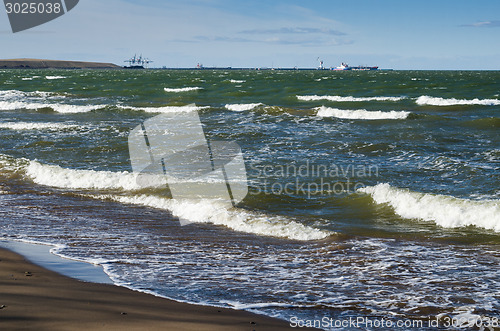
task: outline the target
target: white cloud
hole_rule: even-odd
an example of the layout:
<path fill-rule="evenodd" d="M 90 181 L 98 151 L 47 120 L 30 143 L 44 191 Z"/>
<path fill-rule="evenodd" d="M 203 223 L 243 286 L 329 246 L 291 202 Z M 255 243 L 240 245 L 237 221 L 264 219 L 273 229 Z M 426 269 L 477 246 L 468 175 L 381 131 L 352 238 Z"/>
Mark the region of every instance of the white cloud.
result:
<path fill-rule="evenodd" d="M 500 22 L 499 20 L 496 20 L 492 21 L 483 21 L 470 24 L 465 24 L 461 26 L 468 27 L 500 27 Z"/>

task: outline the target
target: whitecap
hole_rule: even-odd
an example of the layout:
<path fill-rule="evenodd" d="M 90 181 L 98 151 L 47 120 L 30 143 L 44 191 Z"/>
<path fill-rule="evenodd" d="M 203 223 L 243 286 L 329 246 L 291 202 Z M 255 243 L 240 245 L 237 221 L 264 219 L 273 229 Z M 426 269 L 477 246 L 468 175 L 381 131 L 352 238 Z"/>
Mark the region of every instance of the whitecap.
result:
<path fill-rule="evenodd" d="M 334 117 L 344 119 L 376 120 L 385 119 L 406 119 L 411 112 L 405 111 L 369 111 L 364 109 L 352 110 L 333 108 L 322 106 L 314 109 L 318 110 L 317 116 L 322 117 Z"/>
<path fill-rule="evenodd" d="M 77 125 L 59 123 L 29 122 L 4 122 L 0 124 L 0 128 L 14 130 L 48 130 L 53 131 L 66 130 L 77 129 L 81 127 Z"/>
<path fill-rule="evenodd" d="M 164 88 L 164 91 L 167 92 L 176 93 L 192 91 L 204 89 L 201 87 L 184 87 L 182 88 Z"/>
<path fill-rule="evenodd" d="M 226 108 L 229 110 L 234 111 L 246 111 L 251 110 L 263 105 L 262 103 L 252 103 L 248 104 L 226 104 L 225 107 Z"/>
<path fill-rule="evenodd" d="M 118 105 L 117 107 L 121 108 L 122 109 L 129 109 L 137 111 L 143 111 L 149 113 L 169 113 L 188 112 L 201 110 L 206 109 L 211 107 L 207 106 L 197 106 L 193 104 L 189 105 L 183 106 L 174 106 L 152 107 L 138 107 Z"/>
<path fill-rule="evenodd" d="M 38 110 L 40 109 L 49 108 L 57 112 L 62 113 L 81 113 L 88 112 L 99 109 L 105 107 L 105 105 L 75 105 L 56 103 L 27 102 L 23 101 L 0 101 L 0 110 L 6 110 L 29 109 Z"/>
<path fill-rule="evenodd" d="M 34 161 L 30 161 L 28 165 L 24 169 L 27 176 L 36 183 L 42 185 L 60 188 L 77 189 L 98 189 L 107 190 L 111 189 L 130 190 L 136 190 L 144 188 L 144 184 L 139 185 L 137 182 L 137 175 L 126 171 L 121 172 L 101 171 L 73 169 L 64 168 L 57 165 L 47 165 Z M 157 181 L 150 181 L 150 183 L 157 183 L 152 187 L 161 187 L 166 184 L 166 180 L 159 176 Z"/>
<path fill-rule="evenodd" d="M 416 103 L 419 105 L 445 106 L 464 105 L 500 105 L 500 100 L 496 99 L 477 99 L 479 98 L 471 99 L 463 99 L 449 98 L 447 99 L 439 97 L 433 97 L 424 95 L 416 98 Z"/>
<path fill-rule="evenodd" d="M 272 236 L 305 241 L 323 239 L 333 234 L 333 233 L 313 228 L 283 217 L 271 216 L 256 212 L 249 211 L 237 208 L 228 209 L 224 203 L 213 200 L 178 200 L 159 197 L 148 195 L 124 196 L 112 195 L 106 195 L 101 197 L 128 204 L 136 204 L 170 211 L 174 215 L 182 220 L 195 223 L 208 223 L 225 226 L 233 230 L 267 236 Z"/>
<path fill-rule="evenodd" d="M 386 96 L 366 97 L 341 96 L 335 96 L 325 95 L 321 96 L 315 95 L 304 95 L 306 96 L 296 95 L 297 99 L 304 101 L 318 101 L 323 100 L 339 102 L 354 102 L 377 101 L 399 101 L 405 98 L 403 97 L 390 97 Z"/>
<path fill-rule="evenodd" d="M 432 221 L 443 227 L 450 228 L 472 226 L 488 229 L 500 232 L 500 202 L 497 200 L 475 200 L 461 199 L 450 196 L 416 192 L 391 186 L 387 183 L 382 183 L 375 186 L 362 188 L 357 191 L 370 194 L 373 200 L 378 204 L 387 204 L 391 206 L 397 214 L 404 218 L 411 219 L 418 219 L 428 221 Z"/>
<path fill-rule="evenodd" d="M 46 76 L 45 78 L 49 80 L 63 79 L 68 77 L 62 76 Z"/>

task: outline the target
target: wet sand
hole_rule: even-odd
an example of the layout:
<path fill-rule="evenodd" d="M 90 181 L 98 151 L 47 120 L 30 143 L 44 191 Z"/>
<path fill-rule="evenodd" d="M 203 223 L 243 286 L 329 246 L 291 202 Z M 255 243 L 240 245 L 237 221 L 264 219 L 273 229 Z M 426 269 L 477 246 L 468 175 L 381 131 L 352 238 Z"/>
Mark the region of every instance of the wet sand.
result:
<path fill-rule="evenodd" d="M 287 322 L 243 311 L 186 304 L 170 300 L 112 285 L 85 282 L 66 277 L 31 263 L 22 256 L 4 249 L 0 249 L 0 330 L 7 330 L 176 330 L 287 330 L 292 329 Z"/>

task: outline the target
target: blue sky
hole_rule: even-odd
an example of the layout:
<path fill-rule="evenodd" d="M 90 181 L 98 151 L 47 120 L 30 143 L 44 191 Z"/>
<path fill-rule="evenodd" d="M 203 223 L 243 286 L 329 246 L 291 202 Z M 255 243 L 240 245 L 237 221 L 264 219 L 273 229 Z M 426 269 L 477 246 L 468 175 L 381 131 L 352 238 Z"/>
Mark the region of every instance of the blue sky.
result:
<path fill-rule="evenodd" d="M 2 10 L 0 14 L 0 58 L 39 58 L 111 62 L 122 65 L 125 59 L 141 53 L 154 61 L 153 67 L 194 67 L 198 62 L 208 66 L 258 67 L 313 67 L 317 65 L 316 59 L 320 57 L 328 67 L 347 62 L 352 65 L 377 65 L 383 68 L 406 69 L 500 69 L 500 0 L 494 0 L 341 0 L 310 0 L 306 1 L 264 0 L 243 1 L 233 0 L 185 0 L 181 1 L 141 0 L 81 0 L 77 7 L 64 16 L 41 26 L 15 34 L 11 32 L 6 13 Z"/>

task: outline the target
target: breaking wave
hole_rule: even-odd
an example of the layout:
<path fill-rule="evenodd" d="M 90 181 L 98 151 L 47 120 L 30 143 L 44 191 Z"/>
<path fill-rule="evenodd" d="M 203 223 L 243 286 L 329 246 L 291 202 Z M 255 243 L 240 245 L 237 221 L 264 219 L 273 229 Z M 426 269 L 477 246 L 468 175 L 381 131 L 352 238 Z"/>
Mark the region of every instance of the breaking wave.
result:
<path fill-rule="evenodd" d="M 227 104 L 226 103 L 225 108 L 232 111 L 246 111 L 251 110 L 264 105 L 261 103 L 251 103 L 249 104 Z"/>
<path fill-rule="evenodd" d="M 54 102 L 54 99 L 66 98 L 66 96 L 48 92 L 37 91 L 31 92 L 27 92 L 15 90 L 8 90 L 6 91 L 0 91 L 0 110 L 5 110 L 7 111 L 23 109 L 34 110 L 47 109 L 51 109 L 56 112 L 63 113 L 80 113 L 92 111 L 106 107 L 105 105 L 76 105 Z M 51 102 L 47 102 L 47 98 L 51 100 Z"/>
<path fill-rule="evenodd" d="M 364 109 L 354 110 L 346 110 L 342 109 L 332 108 L 322 106 L 314 109 L 318 110 L 317 116 L 322 117 L 334 117 L 344 119 L 356 119 L 369 120 L 392 119 L 406 119 L 410 113 L 406 111 L 390 111 L 386 112 L 382 111 L 369 111 Z"/>
<path fill-rule="evenodd" d="M 201 87 L 185 87 L 183 88 L 164 88 L 165 93 L 166 92 L 175 93 L 186 92 L 191 91 L 204 89 Z"/>
<path fill-rule="evenodd" d="M 349 96 L 345 97 L 341 96 L 333 96 L 325 95 L 321 96 L 315 95 L 308 95 L 304 96 L 296 95 L 297 98 L 302 101 L 318 101 L 323 100 L 339 102 L 354 102 L 377 101 L 399 101 L 405 98 L 403 97 L 387 97 L 383 96 L 377 97 L 357 97 Z"/>
<path fill-rule="evenodd" d="M 167 210 L 184 222 L 203 223 L 209 223 L 217 225 L 222 225 L 234 230 L 261 235 L 288 238 L 294 240 L 315 240 L 324 239 L 334 233 L 325 231 L 304 225 L 296 221 L 283 217 L 273 216 L 238 208 L 226 208 L 224 203 L 213 200 L 190 200 L 184 199 L 176 200 L 150 194 L 133 194 L 133 192 L 145 188 L 137 183 L 137 177 L 136 173 L 69 169 L 55 165 L 46 165 L 36 161 L 21 159 L 17 159 L 0 154 L 0 166 L 3 170 L 14 171 L 18 173 L 24 173 L 26 177 L 38 184 L 57 188 L 81 190 L 99 190 L 103 191 L 118 190 L 117 194 L 92 194 L 84 193 L 85 197 L 101 199 L 109 199 L 120 203 L 140 205 L 160 209 Z M 158 176 L 150 187 L 164 188 L 167 183 L 163 176 Z"/>
<path fill-rule="evenodd" d="M 56 112 L 63 113 L 81 113 L 93 111 L 99 109 L 106 107 L 105 105 L 75 105 L 56 103 L 40 103 L 36 102 L 14 101 L 0 101 L 0 110 L 12 110 L 25 109 L 34 110 L 47 109 L 51 109 Z"/>
<path fill-rule="evenodd" d="M 500 100 L 496 99 L 477 99 L 479 98 L 471 99 L 463 99 L 449 98 L 447 99 L 439 97 L 433 97 L 424 95 L 416 98 L 416 103 L 419 105 L 445 106 L 464 105 L 500 105 Z"/>
<path fill-rule="evenodd" d="M 403 189 L 390 186 L 388 183 L 382 183 L 375 186 L 362 188 L 357 191 L 370 194 L 373 200 L 378 204 L 387 204 L 391 206 L 397 214 L 404 218 L 411 219 L 417 219 L 434 222 L 442 227 L 451 228 L 470 226 L 474 226 L 495 231 L 500 233 L 500 202 L 497 200 L 485 200 L 481 201 L 455 198 L 451 196 L 414 192 L 407 189 Z"/>
<path fill-rule="evenodd" d="M 82 126 L 70 124 L 54 123 L 32 122 L 5 122 L 0 124 L 0 128 L 14 130 L 47 130 L 52 131 L 79 129 Z"/>
<path fill-rule="evenodd" d="M 116 107 L 123 109 L 128 109 L 138 111 L 143 111 L 149 113 L 170 113 L 187 112 L 200 110 L 210 108 L 209 106 L 197 106 L 193 104 L 185 106 L 174 106 L 152 107 L 136 107 L 119 105 Z"/>
<path fill-rule="evenodd" d="M 36 183 L 42 185 L 60 188 L 77 189 L 94 189 L 107 190 L 111 189 L 128 190 L 138 190 L 145 187 L 137 183 L 137 178 L 136 174 L 124 171 L 124 172 L 99 171 L 89 170 L 68 169 L 55 165 L 45 165 L 35 161 L 30 161 L 25 170 L 26 175 Z M 158 187 L 166 185 L 166 181 L 160 177 L 156 185 Z"/>
<path fill-rule="evenodd" d="M 202 200 L 198 201 L 169 199 L 150 195 L 124 196 L 112 195 L 106 195 L 101 197 L 128 204 L 136 204 L 170 211 L 175 216 L 184 221 L 196 223 L 208 223 L 225 226 L 233 230 L 261 235 L 280 237 L 295 240 L 316 240 L 323 239 L 333 234 L 333 233 L 309 227 L 295 221 L 282 217 L 270 216 L 237 208 L 227 209 L 223 204 L 213 200 Z"/>

